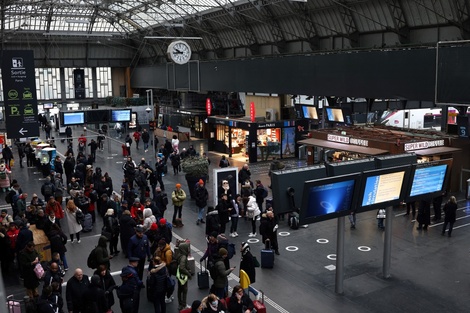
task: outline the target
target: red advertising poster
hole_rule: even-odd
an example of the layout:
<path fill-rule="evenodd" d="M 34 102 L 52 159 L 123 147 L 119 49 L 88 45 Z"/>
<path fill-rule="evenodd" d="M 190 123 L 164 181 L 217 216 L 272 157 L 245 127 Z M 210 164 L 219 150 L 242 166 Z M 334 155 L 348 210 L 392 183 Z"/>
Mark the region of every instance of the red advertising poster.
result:
<path fill-rule="evenodd" d="M 250 114 L 251 122 L 255 122 L 255 107 L 254 102 L 250 102 Z"/>
<path fill-rule="evenodd" d="M 212 115 L 211 114 L 211 103 L 210 98 L 207 98 L 206 101 L 206 111 L 208 116 Z"/>

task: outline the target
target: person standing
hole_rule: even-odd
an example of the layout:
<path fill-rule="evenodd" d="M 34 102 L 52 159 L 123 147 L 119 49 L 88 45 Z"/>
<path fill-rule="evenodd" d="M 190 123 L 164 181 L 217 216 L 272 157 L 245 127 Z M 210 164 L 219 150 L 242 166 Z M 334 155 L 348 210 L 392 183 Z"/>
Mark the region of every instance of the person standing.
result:
<path fill-rule="evenodd" d="M 178 270 L 176 278 L 177 278 L 178 290 L 177 289 L 178 299 L 178 310 L 182 310 L 191 307 L 187 303 L 188 284 L 188 280 L 192 279 L 192 274 L 188 264 L 188 260 L 187 259 L 189 255 L 190 249 L 189 244 L 185 242 L 179 245 L 179 254 L 177 258 Z"/>
<path fill-rule="evenodd" d="M 151 254 L 150 253 L 150 244 L 148 238 L 144 233 L 144 229 L 142 225 L 137 225 L 135 228 L 135 235 L 131 237 L 128 246 L 128 255 L 127 253 L 129 259 L 134 258 L 138 258 L 137 272 L 140 280 L 142 280 L 146 259 L 150 259 Z"/>
<path fill-rule="evenodd" d="M 250 280 L 249 291 L 250 291 L 256 296 L 258 296 L 258 292 L 250 285 L 256 282 L 256 268 L 254 256 L 251 253 L 249 244 L 246 242 L 242 242 L 240 251 L 241 251 L 240 271 L 243 270 L 248 276 Z"/>
<path fill-rule="evenodd" d="M 260 227 L 260 233 L 262 236 L 262 240 L 263 244 L 266 244 L 266 240 L 269 240 L 271 244 L 271 248 L 274 250 L 276 255 L 280 255 L 279 250 L 277 236 L 278 223 L 277 219 L 274 215 L 273 211 L 267 211 L 266 214 L 266 218 L 262 220 Z"/>
<path fill-rule="evenodd" d="M 27 162 L 27 167 L 29 168 L 34 167 L 35 159 L 34 150 L 29 141 L 25 146 L 24 148 L 24 152 L 26 156 Z"/>
<path fill-rule="evenodd" d="M 237 194 L 232 201 L 232 204 L 230 210 L 230 220 L 231 218 L 230 235 L 232 237 L 238 237 L 237 228 L 238 224 L 238 220 L 241 212 L 243 209 L 243 202 L 241 196 L 242 195 Z"/>
<path fill-rule="evenodd" d="M 449 200 L 445 205 L 443 209 L 445 214 L 445 217 L 442 232 L 441 234 L 444 236 L 448 224 L 449 224 L 448 237 L 451 237 L 453 226 L 456 220 L 456 212 L 458 207 L 457 204 L 456 198 L 452 195 Z"/>
<path fill-rule="evenodd" d="M 129 134 L 127 134 L 125 139 L 125 143 L 128 154 L 129 157 L 131 155 L 131 151 L 132 139 Z"/>
<path fill-rule="evenodd" d="M 133 134 L 134 140 L 136 144 L 136 149 L 139 150 L 139 145 L 141 137 L 141 133 L 139 131 L 135 131 Z"/>
<path fill-rule="evenodd" d="M 221 160 L 219 162 L 219 167 L 221 168 L 225 168 L 230 166 L 230 164 L 228 160 L 227 160 L 225 155 L 222 155 Z"/>
<path fill-rule="evenodd" d="M 71 243 L 74 243 L 74 235 L 76 235 L 77 241 L 77 242 L 80 241 L 80 233 L 82 229 L 82 225 L 77 222 L 77 220 L 76 215 L 78 210 L 80 210 L 75 204 L 72 198 L 67 201 L 65 212 L 66 219 L 68 227 Z M 83 211 L 82 214 L 84 214 Z"/>
<path fill-rule="evenodd" d="M 17 145 L 18 149 L 19 162 L 20 168 L 23 168 L 23 164 L 22 164 L 24 156 L 25 156 L 25 150 L 24 152 L 25 146 L 25 145 L 21 143 L 20 143 Z"/>
<path fill-rule="evenodd" d="M 149 266 L 150 278 L 148 284 L 152 291 L 151 298 L 153 302 L 155 313 L 166 313 L 166 305 L 165 298 L 166 292 L 168 288 L 167 283 L 167 278 L 169 275 L 166 265 L 160 257 L 156 256 L 153 260 L 153 267 Z"/>
<path fill-rule="evenodd" d="M 131 215 L 130 211 L 126 209 L 127 210 L 124 210 L 122 215 L 119 221 L 120 227 L 120 232 L 121 248 L 126 257 L 128 257 L 127 250 L 129 242 L 131 238 L 135 233 L 134 229 L 137 225 L 135 221 L 131 216 Z"/>
<path fill-rule="evenodd" d="M 99 275 L 93 275 L 87 289 L 83 293 L 83 302 L 84 312 L 91 313 L 103 313 L 107 312 L 108 308 L 107 300 L 105 292 L 100 286 L 101 280 Z"/>
<path fill-rule="evenodd" d="M 15 158 L 13 158 L 13 153 L 11 149 L 8 145 L 5 145 L 3 149 L 2 150 L 2 154 L 3 158 L 5 161 L 6 166 L 10 169 L 11 167 L 11 160 Z"/>
<path fill-rule="evenodd" d="M 219 219 L 220 225 L 219 233 L 225 233 L 226 228 L 226 224 L 229 222 L 230 212 L 232 208 L 231 203 L 228 199 L 228 195 L 224 193 L 225 194 L 222 194 L 216 207 L 216 209 L 218 212 Z"/>
<path fill-rule="evenodd" d="M 228 251 L 224 248 L 220 248 L 218 251 L 218 256 L 215 257 L 215 265 L 214 263 L 215 269 L 210 272 L 215 274 L 215 277 L 212 277 L 214 281 L 213 287 L 213 291 L 216 296 L 220 299 L 224 299 L 228 293 L 228 276 L 236 267 L 232 267 L 227 269 L 225 264 L 225 260 L 228 256 Z"/>
<path fill-rule="evenodd" d="M 443 200 L 444 194 L 441 194 L 432 199 L 434 200 L 432 201 L 433 205 L 434 215 L 433 221 L 440 221 L 441 219 L 441 208 Z"/>
<path fill-rule="evenodd" d="M 83 274 L 82 269 L 78 268 L 74 271 L 74 276 L 70 278 L 67 282 L 66 291 L 66 299 L 68 312 L 79 313 L 83 311 L 83 294 L 87 289 L 89 284 L 90 284 L 88 276 Z"/>
<path fill-rule="evenodd" d="M 143 281 L 139 279 L 138 274 L 136 269 L 139 259 L 135 257 L 129 257 L 129 265 L 123 268 L 121 272 L 121 277 L 123 280 L 123 284 L 119 288 L 117 293 L 120 300 L 121 311 L 124 313 L 139 313 L 140 295 L 140 291 L 144 286 Z"/>
<path fill-rule="evenodd" d="M 209 196 L 208 192 L 206 188 L 202 179 L 201 178 L 195 188 L 195 193 L 194 191 L 196 205 L 198 208 L 198 219 L 196 224 L 198 225 L 201 223 L 206 223 L 203 219 L 205 210 Z"/>
<path fill-rule="evenodd" d="M 427 230 L 427 228 L 430 223 L 430 214 L 431 216 L 430 210 L 431 202 L 429 199 L 425 199 L 420 201 L 418 210 L 418 214 L 417 219 L 418 225 L 417 229 L 419 230 L 424 229 L 422 230 Z"/>
<path fill-rule="evenodd" d="M 88 145 L 90 148 L 90 152 L 92 161 L 95 162 L 96 160 L 96 150 L 98 149 L 98 145 L 96 141 L 93 139 L 91 139 L 90 143 Z"/>
<path fill-rule="evenodd" d="M 254 196 L 250 195 L 248 198 L 248 202 L 246 208 L 246 215 L 250 220 L 251 218 L 252 227 L 252 231 L 249 235 L 249 237 L 256 237 L 256 221 L 259 217 L 261 213 L 261 212 L 256 201 L 256 199 Z"/>
<path fill-rule="evenodd" d="M 103 235 L 102 234 L 99 238 L 98 244 L 95 249 L 94 254 L 95 252 L 96 262 L 98 266 L 103 265 L 105 265 L 109 270 L 110 268 L 110 260 L 114 257 L 108 253 L 107 245 L 108 239 Z"/>
<path fill-rule="evenodd" d="M 177 215 L 180 220 L 181 220 L 182 216 L 182 208 L 183 204 L 186 199 L 186 194 L 182 188 L 181 189 L 181 184 L 177 183 L 175 187 L 177 188 L 172 192 L 172 200 L 174 207 L 174 211 L 172 223 L 176 224 L 176 221 Z M 180 225 L 176 225 L 178 228 Z M 181 226 L 184 226 L 182 223 Z"/>
<path fill-rule="evenodd" d="M 109 311 L 113 305 L 114 305 L 115 301 L 112 290 L 113 290 L 116 285 L 115 281 L 113 277 L 110 272 L 105 265 L 101 265 L 95 270 L 94 275 L 98 275 L 100 279 L 99 288 L 100 288 L 105 292 L 105 296 L 107 301 L 107 310 Z"/>
<path fill-rule="evenodd" d="M 148 151 L 150 136 L 149 132 L 144 128 L 142 133 L 141 136 L 144 146 L 144 152 L 148 152 Z"/>
<path fill-rule="evenodd" d="M 117 249 L 119 238 L 119 222 L 115 215 L 114 210 L 110 208 L 108 208 L 103 219 L 103 230 L 104 230 L 110 234 L 109 240 L 109 244 L 110 254 L 114 256 L 118 255 L 120 251 Z"/>
<path fill-rule="evenodd" d="M 40 261 L 40 257 L 38 253 L 35 249 L 35 245 L 33 241 L 27 243 L 26 247 L 19 252 L 18 259 L 19 267 L 21 272 L 21 276 L 24 281 L 24 286 L 26 289 L 26 294 L 31 298 L 38 297 L 39 295 L 37 287 L 40 285 L 40 282 L 34 271 L 34 269 Z"/>

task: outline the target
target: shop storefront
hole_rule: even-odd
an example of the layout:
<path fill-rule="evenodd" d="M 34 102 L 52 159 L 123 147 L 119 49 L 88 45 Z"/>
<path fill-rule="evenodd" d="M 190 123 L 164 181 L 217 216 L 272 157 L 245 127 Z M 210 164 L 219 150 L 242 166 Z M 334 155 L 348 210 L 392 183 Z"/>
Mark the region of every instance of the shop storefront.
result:
<path fill-rule="evenodd" d="M 157 127 L 162 127 L 162 125 L 171 126 L 173 129 L 182 128 L 180 131 L 186 132 L 190 133 L 191 137 L 204 138 L 204 121 L 207 117 L 206 111 L 202 109 L 182 109 L 171 107 L 161 106 L 159 110 L 158 120 Z"/>
<path fill-rule="evenodd" d="M 281 158 L 296 157 L 296 126 L 295 121 L 257 122 L 252 122 L 245 118 L 237 119 L 229 119 L 221 117 L 209 117 L 208 122 L 211 129 L 208 144 L 209 151 L 215 151 L 227 154 L 231 157 L 241 157 L 249 160 L 250 163 L 270 160 L 274 157 Z"/>

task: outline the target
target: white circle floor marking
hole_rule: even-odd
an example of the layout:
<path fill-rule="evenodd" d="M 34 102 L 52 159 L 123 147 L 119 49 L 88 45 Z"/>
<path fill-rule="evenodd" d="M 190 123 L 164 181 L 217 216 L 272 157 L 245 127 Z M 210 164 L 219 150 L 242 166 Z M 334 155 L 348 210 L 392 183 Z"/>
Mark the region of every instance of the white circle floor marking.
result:
<path fill-rule="evenodd" d="M 247 240 L 247 242 L 252 244 L 257 243 L 261 240 L 255 238 L 251 238 Z"/>
<path fill-rule="evenodd" d="M 367 252 L 371 251 L 371 248 L 366 246 L 360 246 L 359 245 L 358 250 L 363 252 Z"/>
<path fill-rule="evenodd" d="M 279 232 L 278 235 L 281 236 L 289 236 L 290 234 L 290 232 L 282 231 L 284 232 Z"/>
<path fill-rule="evenodd" d="M 317 239 L 317 241 L 316 239 L 317 243 L 321 244 L 325 244 L 329 242 L 329 240 L 327 239 Z"/>
<path fill-rule="evenodd" d="M 288 251 L 292 252 L 300 250 L 299 249 L 299 248 L 295 246 L 287 246 L 285 249 Z"/>
<path fill-rule="evenodd" d="M 327 258 L 331 260 L 336 260 L 336 254 L 331 254 L 327 255 Z"/>

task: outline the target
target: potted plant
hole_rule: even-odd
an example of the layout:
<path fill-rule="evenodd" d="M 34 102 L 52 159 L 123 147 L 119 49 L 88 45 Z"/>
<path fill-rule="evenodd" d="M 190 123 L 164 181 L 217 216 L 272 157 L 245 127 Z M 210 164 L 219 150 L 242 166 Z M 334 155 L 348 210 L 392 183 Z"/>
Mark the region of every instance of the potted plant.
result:
<path fill-rule="evenodd" d="M 196 157 L 190 157 L 184 158 L 181 162 L 182 171 L 185 173 L 185 177 L 187 182 L 191 198 L 194 199 L 194 188 L 197 183 L 201 178 L 205 183 L 208 177 L 209 171 L 209 165 L 208 161 L 204 158 L 198 156 Z"/>

